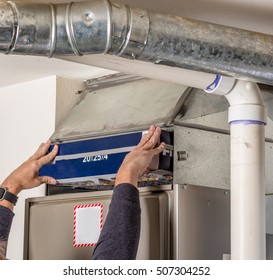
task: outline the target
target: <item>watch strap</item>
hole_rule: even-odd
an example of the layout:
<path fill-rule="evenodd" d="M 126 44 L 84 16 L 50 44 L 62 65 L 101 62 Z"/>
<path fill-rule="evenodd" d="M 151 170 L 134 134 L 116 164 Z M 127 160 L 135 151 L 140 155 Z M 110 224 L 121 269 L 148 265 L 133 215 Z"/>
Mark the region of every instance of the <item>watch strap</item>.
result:
<path fill-rule="evenodd" d="M 10 202 L 15 205 L 16 205 L 18 198 L 17 196 L 7 191 L 7 189 L 3 187 L 0 187 L 0 189 L 4 190 L 4 191 L 1 197 L 0 196 L 0 200 L 6 200 Z"/>

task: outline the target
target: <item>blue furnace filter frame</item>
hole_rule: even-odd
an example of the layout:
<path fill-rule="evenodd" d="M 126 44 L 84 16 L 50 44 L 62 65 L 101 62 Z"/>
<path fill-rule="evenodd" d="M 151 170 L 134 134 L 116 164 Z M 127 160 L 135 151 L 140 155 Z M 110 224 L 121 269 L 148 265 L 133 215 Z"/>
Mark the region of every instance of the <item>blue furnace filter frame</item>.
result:
<path fill-rule="evenodd" d="M 117 173 L 118 169 L 127 153 L 131 150 L 138 144 L 143 134 L 142 132 L 137 132 L 128 134 L 110 136 L 92 139 L 62 143 L 58 144 L 59 148 L 58 154 L 53 162 L 42 167 L 39 173 L 40 176 L 49 176 L 53 177 L 61 183 L 62 181 L 69 182 L 67 181 L 75 182 L 78 177 L 81 181 L 85 178 L 92 181 L 92 177 L 98 179 L 101 175 L 104 179 L 108 175 L 112 176 Z M 172 153 L 165 153 L 165 155 L 161 154 L 160 159 L 161 166 L 159 168 L 168 170 L 172 169 Z M 167 145 L 172 145 L 172 132 L 162 130 L 160 142 L 164 141 Z M 53 148 L 52 144 L 49 151 Z"/>

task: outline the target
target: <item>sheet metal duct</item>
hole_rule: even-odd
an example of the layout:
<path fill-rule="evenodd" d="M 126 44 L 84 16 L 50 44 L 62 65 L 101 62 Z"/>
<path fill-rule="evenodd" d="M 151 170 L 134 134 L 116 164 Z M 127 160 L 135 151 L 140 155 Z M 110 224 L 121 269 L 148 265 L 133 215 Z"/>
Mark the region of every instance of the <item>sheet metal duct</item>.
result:
<path fill-rule="evenodd" d="M 5 2 L 0 2 L 0 52 L 28 55 L 52 56 L 98 54 L 98 53 L 111 54 L 123 57 L 200 71 L 221 74 L 238 78 L 251 80 L 269 85 L 273 85 L 273 37 L 268 35 L 182 18 L 151 13 L 140 9 L 134 9 L 125 5 L 115 4 L 105 0 L 96 0 L 91 2 L 60 4 L 34 4 L 16 3 L 11 1 Z"/>

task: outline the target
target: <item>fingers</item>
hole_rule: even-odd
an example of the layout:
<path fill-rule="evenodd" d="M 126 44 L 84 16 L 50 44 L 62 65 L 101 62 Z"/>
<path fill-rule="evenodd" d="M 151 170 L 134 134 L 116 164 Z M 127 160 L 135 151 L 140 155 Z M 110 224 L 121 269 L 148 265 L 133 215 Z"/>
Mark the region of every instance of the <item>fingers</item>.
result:
<path fill-rule="evenodd" d="M 149 150 L 154 148 L 158 143 L 160 138 L 161 130 L 160 128 L 153 125 L 151 125 L 147 134 L 144 134 L 141 140 L 137 146 L 137 148 L 142 148 L 145 150 Z"/>
<path fill-rule="evenodd" d="M 51 140 L 50 139 L 45 143 L 41 143 L 39 147 L 36 152 L 35 152 L 31 158 L 34 159 L 38 159 L 45 155 L 47 152 L 51 144 Z"/>
<path fill-rule="evenodd" d="M 44 156 L 39 159 L 38 160 L 38 165 L 39 169 L 44 165 L 51 162 L 52 161 L 53 161 L 56 156 L 58 152 L 58 145 L 54 145 L 54 146 L 51 152 L 48 154 Z"/>
<path fill-rule="evenodd" d="M 160 145 L 152 150 L 154 154 L 155 155 L 160 154 L 165 149 L 166 145 L 163 141 Z"/>
<path fill-rule="evenodd" d="M 38 150 L 40 150 L 40 156 L 44 156 L 47 152 L 48 151 L 51 144 L 51 140 L 50 139 L 48 140 L 47 141 L 44 145 L 40 146 L 42 147 Z"/>
<path fill-rule="evenodd" d="M 39 158 L 40 156 L 40 151 L 45 144 L 46 143 L 41 143 L 37 150 L 36 151 L 30 158 L 35 159 Z"/>
<path fill-rule="evenodd" d="M 144 134 L 141 139 L 138 145 L 136 146 L 139 148 L 143 147 L 151 138 L 153 135 L 156 129 L 157 128 L 153 125 L 151 125 L 149 129 L 148 133 Z"/>
<path fill-rule="evenodd" d="M 143 149 L 145 150 L 149 150 L 154 148 L 159 142 L 160 138 L 161 130 L 158 126 L 152 134 L 148 141 L 143 145 Z"/>
<path fill-rule="evenodd" d="M 52 178 L 54 177 L 44 176 L 40 176 L 39 178 L 40 184 L 44 183 L 54 185 L 57 183 L 56 179 Z"/>

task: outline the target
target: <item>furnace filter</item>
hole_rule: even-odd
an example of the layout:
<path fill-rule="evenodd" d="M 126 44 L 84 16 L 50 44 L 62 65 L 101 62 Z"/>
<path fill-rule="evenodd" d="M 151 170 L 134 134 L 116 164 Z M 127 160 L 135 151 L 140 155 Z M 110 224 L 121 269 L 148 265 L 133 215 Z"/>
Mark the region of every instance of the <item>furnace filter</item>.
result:
<path fill-rule="evenodd" d="M 53 162 L 42 167 L 39 173 L 42 176 L 47 175 L 53 177 L 62 185 L 72 185 L 84 184 L 89 186 L 96 185 L 110 185 L 114 184 L 116 174 L 124 158 L 139 142 L 144 132 L 134 132 L 126 134 L 109 136 L 83 140 L 58 143 L 59 149 L 58 154 Z M 173 133 L 162 129 L 160 141 L 167 143 L 166 148 L 158 157 L 153 159 L 151 167 L 156 171 L 140 179 L 143 182 L 156 181 L 165 180 L 163 178 L 172 176 L 173 164 Z M 53 148 L 53 143 L 49 150 Z"/>

